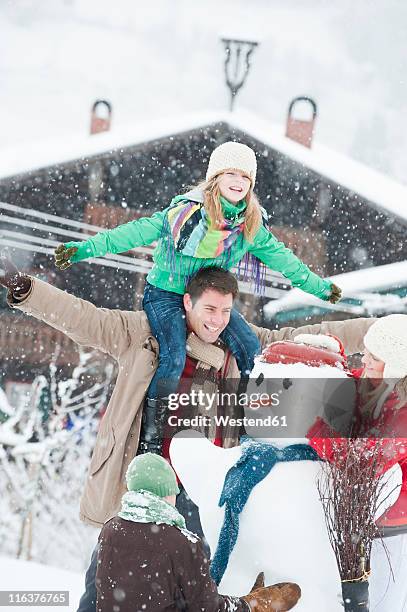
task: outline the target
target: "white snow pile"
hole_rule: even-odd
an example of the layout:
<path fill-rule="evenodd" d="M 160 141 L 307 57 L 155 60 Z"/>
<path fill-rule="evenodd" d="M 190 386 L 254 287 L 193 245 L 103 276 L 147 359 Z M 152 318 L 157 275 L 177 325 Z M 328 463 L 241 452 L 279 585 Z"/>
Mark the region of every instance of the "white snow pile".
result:
<path fill-rule="evenodd" d="M 8 557 L 0 556 L 1 589 L 11 591 L 69 591 L 69 607 L 65 606 L 56 608 L 68 612 L 73 612 L 77 610 L 78 603 L 84 589 L 84 575 L 80 573 L 64 570 L 47 565 L 43 565 L 35 562 L 14 559 Z M 32 612 L 34 606 L 22 606 L 18 605 L 19 612 Z M 3 610 L 10 610 L 16 608 L 6 607 Z M 53 606 L 44 609 L 51 610 Z"/>
<path fill-rule="evenodd" d="M 321 335 L 309 334 L 300 334 L 294 338 L 294 342 L 297 343 L 304 344 L 308 346 L 312 346 L 320 348 L 324 348 L 331 351 L 335 353 L 340 353 L 341 347 L 339 342 L 335 337 L 319 334 Z"/>

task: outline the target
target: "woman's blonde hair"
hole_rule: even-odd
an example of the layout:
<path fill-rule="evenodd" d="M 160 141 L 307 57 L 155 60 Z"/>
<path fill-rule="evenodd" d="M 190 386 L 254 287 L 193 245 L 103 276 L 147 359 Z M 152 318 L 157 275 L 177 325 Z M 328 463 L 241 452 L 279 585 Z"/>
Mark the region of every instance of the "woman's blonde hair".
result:
<path fill-rule="evenodd" d="M 222 173 L 210 179 L 203 181 L 193 188 L 198 189 L 202 191 L 204 196 L 204 206 L 210 220 L 214 227 L 219 227 L 224 219 L 220 197 L 219 179 Z M 257 197 L 253 190 L 252 184 L 245 198 L 246 205 L 244 231 L 244 237 L 249 243 L 253 242 L 254 238 L 262 224 L 262 215 L 260 205 Z"/>
<path fill-rule="evenodd" d="M 400 401 L 398 407 L 406 406 L 407 404 L 407 376 L 398 381 L 395 386 L 394 389 Z"/>
<path fill-rule="evenodd" d="M 407 376 L 397 381 L 395 385 L 389 387 L 383 379 L 377 386 L 372 386 L 369 378 L 363 372 L 359 387 L 359 394 L 361 402 L 361 411 L 366 414 L 373 413 L 379 402 L 382 407 L 389 395 L 394 391 L 396 394 L 398 400 L 395 408 L 399 409 L 407 405 Z"/>

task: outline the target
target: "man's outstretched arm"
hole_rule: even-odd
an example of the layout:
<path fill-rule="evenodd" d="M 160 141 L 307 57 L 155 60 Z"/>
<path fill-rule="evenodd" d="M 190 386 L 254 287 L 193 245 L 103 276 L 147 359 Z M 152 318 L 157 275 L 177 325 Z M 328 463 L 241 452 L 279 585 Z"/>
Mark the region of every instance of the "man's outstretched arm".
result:
<path fill-rule="evenodd" d="M 0 284 L 8 290 L 7 300 L 9 305 L 44 322 L 67 335 L 76 343 L 85 346 L 96 348 L 117 358 L 126 350 L 130 343 L 137 344 L 135 336 L 137 314 L 116 310 L 98 308 L 89 302 L 78 298 L 47 283 L 19 272 L 9 259 L 2 257 L 0 261 L 0 274 L 2 270 L 5 274 L 0 277 Z M 132 329 L 129 329 L 128 315 L 132 315 Z"/>
<path fill-rule="evenodd" d="M 297 328 L 291 327 L 286 327 L 279 330 L 272 330 L 255 326 L 251 326 L 259 338 L 263 349 L 272 342 L 284 340 L 291 340 L 300 334 L 329 334 L 337 336 L 344 346 L 347 353 L 352 354 L 362 352 L 364 347 L 363 339 L 369 328 L 375 322 L 376 318 L 358 318 L 341 321 L 324 321 L 321 323 L 301 326 Z"/>

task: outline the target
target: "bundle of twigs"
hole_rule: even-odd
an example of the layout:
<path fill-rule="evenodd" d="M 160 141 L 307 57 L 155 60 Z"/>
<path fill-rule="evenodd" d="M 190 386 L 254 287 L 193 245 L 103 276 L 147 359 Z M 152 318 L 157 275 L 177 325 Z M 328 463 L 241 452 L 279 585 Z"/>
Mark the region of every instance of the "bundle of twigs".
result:
<path fill-rule="evenodd" d="M 377 478 L 382 460 L 382 439 L 370 439 L 368 445 L 365 438 L 331 439 L 333 449 L 329 461 L 323 463 L 322 474 L 318 482 L 318 489 L 323 506 L 328 534 L 336 559 L 343 586 L 347 583 L 365 583 L 365 599 L 367 600 L 367 583 L 370 571 L 370 558 L 373 539 L 379 535 L 374 519 L 380 514 L 380 508 L 392 492 L 385 492 L 386 480 Z M 345 611 L 354 609 L 345 604 Z M 366 601 L 363 610 L 368 610 L 368 601 Z"/>
<path fill-rule="evenodd" d="M 377 510 L 378 500 L 383 486 L 376 476 L 380 439 L 367 451 L 364 439 L 342 439 L 337 442 L 333 438 L 332 443 L 334 451 L 331 461 L 323 463 L 322 476 L 318 482 L 318 490 L 322 501 L 329 538 L 337 560 L 341 580 L 358 580 L 368 572 L 372 542 L 378 531 L 374 521 Z"/>

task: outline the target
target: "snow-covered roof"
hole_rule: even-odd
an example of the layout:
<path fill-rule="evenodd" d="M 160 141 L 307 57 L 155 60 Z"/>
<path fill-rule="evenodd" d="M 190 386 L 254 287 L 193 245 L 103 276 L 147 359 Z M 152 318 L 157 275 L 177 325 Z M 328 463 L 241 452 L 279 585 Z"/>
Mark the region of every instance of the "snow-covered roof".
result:
<path fill-rule="evenodd" d="M 344 298 L 358 297 L 364 292 L 381 291 L 403 287 L 407 286 L 407 261 L 403 261 L 390 264 L 368 268 L 364 268 L 360 270 L 345 273 L 330 277 L 332 281 L 342 288 Z M 274 300 L 264 306 L 264 313 L 266 317 L 271 318 L 282 312 L 290 311 L 305 306 L 330 307 L 329 303 L 323 303 L 317 298 L 298 289 L 293 289 L 285 294 L 282 298 Z M 331 309 L 336 309 L 333 305 Z"/>
<path fill-rule="evenodd" d="M 285 137 L 283 126 L 273 124 L 247 111 L 240 110 L 233 113 L 205 113 L 186 115 L 179 117 L 164 117 L 158 120 L 145 121 L 137 123 L 132 126 L 117 126 L 108 132 L 69 139 L 65 136 L 58 140 L 30 143 L 0 150 L 0 180 L 15 175 L 104 153 L 171 136 L 180 133 L 223 122 L 249 135 L 335 183 L 342 186 L 366 199 L 384 212 L 388 212 L 407 221 L 407 188 L 390 177 L 380 173 L 346 156 L 317 143 L 309 149 Z"/>

